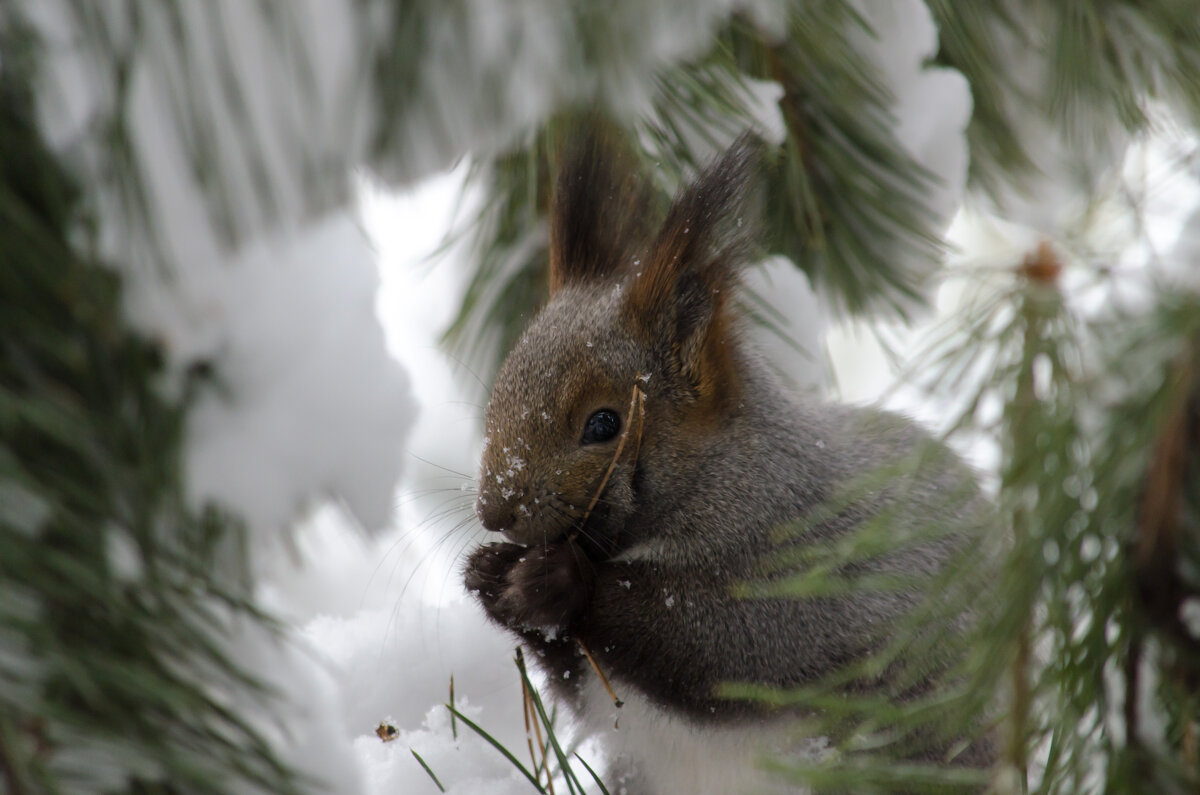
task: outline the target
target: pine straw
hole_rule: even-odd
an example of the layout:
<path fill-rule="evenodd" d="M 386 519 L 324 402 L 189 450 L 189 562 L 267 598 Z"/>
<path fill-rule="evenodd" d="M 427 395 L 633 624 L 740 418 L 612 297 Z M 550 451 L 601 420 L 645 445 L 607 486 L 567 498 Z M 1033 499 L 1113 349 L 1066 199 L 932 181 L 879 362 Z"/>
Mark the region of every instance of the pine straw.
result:
<path fill-rule="evenodd" d="M 638 419 L 637 428 L 637 435 L 633 455 L 633 464 L 636 465 L 637 458 L 640 451 L 640 446 L 645 417 L 645 393 L 635 384 L 632 391 L 631 400 L 628 415 L 631 421 L 626 426 L 622 433 L 610 464 L 599 484 L 580 522 L 580 527 L 585 524 L 598 502 L 621 456 L 632 428 L 632 420 L 636 414 Z M 579 530 L 571 536 L 571 541 L 578 536 Z"/>
<path fill-rule="evenodd" d="M 524 676 L 521 677 L 522 690 L 523 712 L 528 748 L 535 778 L 540 782 L 541 771 L 545 770 L 547 778 L 547 787 L 550 795 L 555 795 L 552 773 L 549 768 L 549 763 L 547 753 L 547 744 L 543 740 L 540 721 L 538 719 L 529 686 Z M 537 737 L 537 746 L 540 750 L 542 759 L 540 765 L 535 755 L 533 735 L 531 731 L 531 716 L 533 728 Z"/>
<path fill-rule="evenodd" d="M 637 417 L 637 431 L 633 451 L 633 463 L 635 467 L 640 448 L 645 419 L 645 394 L 636 383 L 633 387 L 628 415 L 630 419 L 620 437 L 612 459 L 591 500 L 580 522 L 579 528 L 570 538 L 571 542 L 576 538 L 597 504 L 623 452 L 633 427 L 633 418 Z M 576 641 L 594 671 L 618 709 L 623 706 L 623 701 L 617 696 L 608 679 L 583 641 L 576 636 Z"/>

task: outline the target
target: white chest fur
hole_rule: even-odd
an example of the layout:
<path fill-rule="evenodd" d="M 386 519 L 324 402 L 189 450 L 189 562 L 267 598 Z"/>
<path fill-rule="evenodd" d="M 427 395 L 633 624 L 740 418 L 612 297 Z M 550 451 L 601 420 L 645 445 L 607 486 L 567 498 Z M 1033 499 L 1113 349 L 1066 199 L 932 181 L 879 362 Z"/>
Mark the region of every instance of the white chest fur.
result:
<path fill-rule="evenodd" d="M 799 751 L 805 755 L 819 756 L 825 747 L 824 739 L 796 741 L 789 723 L 776 722 L 757 727 L 713 728 L 658 708 L 628 683 L 616 679 L 611 683 L 625 703 L 619 710 L 595 676 L 589 676 L 584 687 L 584 706 L 581 722 L 601 740 L 616 778 L 606 783 L 613 795 L 765 795 L 806 793 L 794 785 L 786 785 L 760 768 L 761 760 L 786 749 L 793 756 Z"/>

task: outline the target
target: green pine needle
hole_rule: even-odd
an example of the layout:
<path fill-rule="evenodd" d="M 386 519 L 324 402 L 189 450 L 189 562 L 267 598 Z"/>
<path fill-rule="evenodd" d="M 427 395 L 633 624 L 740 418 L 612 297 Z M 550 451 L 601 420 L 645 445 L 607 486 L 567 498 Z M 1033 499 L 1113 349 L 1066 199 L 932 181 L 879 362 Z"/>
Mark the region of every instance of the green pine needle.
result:
<path fill-rule="evenodd" d="M 446 790 L 438 778 L 430 767 L 414 748 L 409 747 L 412 755 L 437 786 L 440 792 L 445 792 Z"/>

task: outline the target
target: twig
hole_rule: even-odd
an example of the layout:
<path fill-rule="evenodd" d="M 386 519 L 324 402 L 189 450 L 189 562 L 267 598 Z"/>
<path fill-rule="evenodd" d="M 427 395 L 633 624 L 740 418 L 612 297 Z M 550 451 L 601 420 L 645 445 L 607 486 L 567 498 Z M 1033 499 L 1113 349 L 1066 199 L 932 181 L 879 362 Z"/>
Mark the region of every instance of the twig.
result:
<path fill-rule="evenodd" d="M 1018 776 L 1022 790 L 1028 789 L 1028 729 L 1034 693 L 1030 672 L 1033 656 L 1034 619 L 1032 605 L 1027 605 L 1021 618 L 1011 670 L 1012 701 L 1009 713 L 1010 725 L 1007 753 L 1008 761 Z M 1029 438 L 1037 420 L 1038 389 L 1033 359 L 1044 331 L 1043 323 L 1027 296 L 1020 310 L 1027 318 L 1022 344 L 1023 365 L 1018 375 L 1015 392 L 1006 411 L 1009 415 L 1007 433 L 1013 450 L 1019 449 L 1023 441 Z M 1042 288 L 1055 289 L 1060 267 L 1055 250 L 1044 240 L 1016 268 L 1018 274 Z M 1030 555 L 1035 543 L 1031 527 L 1033 520 L 1027 507 L 1019 504 L 1014 510 L 1011 521 L 1012 537 L 1017 551 L 1023 555 Z M 1026 484 L 1010 469 L 1004 475 L 1003 484 L 1004 488 L 1024 488 Z"/>
<path fill-rule="evenodd" d="M 577 642 L 589 662 L 617 708 L 621 708 L 624 702 L 618 698 L 605 675 L 581 638 L 576 637 Z"/>
<path fill-rule="evenodd" d="M 598 502 L 620 458 L 633 424 L 629 423 L 622 433 L 610 464 L 599 484 L 580 522 L 581 526 L 585 523 Z M 644 392 L 635 384 L 633 388 L 628 416 L 632 419 L 636 409 L 638 413 L 638 423 L 637 446 L 634 456 L 635 463 L 640 447 L 641 436 L 644 423 Z M 572 539 L 578 535 L 578 530 Z"/>
<path fill-rule="evenodd" d="M 580 522 L 580 528 L 585 523 L 598 502 L 620 458 L 633 427 L 633 417 L 637 416 L 637 431 L 633 455 L 635 466 L 639 452 L 645 420 L 645 394 L 636 383 L 633 387 L 628 415 L 630 420 L 622 433 L 610 464 L 599 484 Z M 623 701 L 617 697 L 606 676 L 581 638 L 576 636 L 577 643 L 618 709 L 623 706 Z M 581 530 L 577 530 L 571 537 L 572 541 Z"/>
<path fill-rule="evenodd" d="M 1196 417 L 1194 406 L 1200 399 L 1200 341 L 1196 341 L 1184 352 L 1168 374 L 1170 390 L 1159 433 L 1151 450 L 1139 501 L 1133 561 L 1141 609 L 1154 625 L 1168 632 L 1177 644 L 1194 652 L 1200 650 L 1200 643 L 1185 629 L 1178 608 L 1191 594 L 1178 575 L 1179 539 L 1182 532 L 1188 468 L 1200 437 L 1200 418 Z"/>

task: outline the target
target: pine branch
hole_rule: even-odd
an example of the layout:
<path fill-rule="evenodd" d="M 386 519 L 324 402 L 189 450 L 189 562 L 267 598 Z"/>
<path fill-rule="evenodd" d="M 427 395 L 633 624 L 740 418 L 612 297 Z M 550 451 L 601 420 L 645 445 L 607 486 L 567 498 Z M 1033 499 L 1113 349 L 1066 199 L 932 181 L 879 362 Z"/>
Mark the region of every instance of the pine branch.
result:
<path fill-rule="evenodd" d="M 1022 332 L 1019 369 L 1016 375 L 1014 394 L 1007 407 L 1006 432 L 1008 466 L 1002 476 L 1002 488 L 1012 495 L 1011 527 L 1013 535 L 1013 560 L 1016 566 L 1027 571 L 1037 571 L 1036 561 L 1030 559 L 1040 553 L 1039 532 L 1034 526 L 1037 496 L 1029 491 L 1037 488 L 1040 473 L 1028 465 L 1030 451 L 1029 440 L 1035 437 L 1045 417 L 1039 416 L 1039 391 L 1045 393 L 1051 385 L 1039 382 L 1035 368 L 1039 357 L 1045 357 L 1047 307 L 1051 313 L 1061 310 L 1061 298 L 1058 294 L 1061 265 L 1051 246 L 1044 242 L 1020 264 L 1019 272 L 1027 292 L 1018 309 Z M 1035 628 L 1034 601 L 1026 599 L 1016 638 L 1012 670 L 1012 700 L 1009 719 L 1011 733 L 1007 743 L 1007 761 L 1017 776 L 1023 790 L 1028 788 L 1028 736 L 1034 695 L 1032 682 L 1036 672 L 1033 650 Z M 1019 593 L 1032 595 L 1037 590 L 1026 588 Z"/>
<path fill-rule="evenodd" d="M 1200 446 L 1200 343 L 1199 339 L 1185 343 L 1185 347 L 1166 375 L 1167 405 L 1150 456 L 1138 512 L 1138 522 L 1132 550 L 1134 575 L 1137 579 L 1140 606 L 1157 629 L 1169 634 L 1174 642 L 1200 658 L 1200 639 L 1191 635 L 1183 624 L 1180 612 L 1186 599 L 1200 594 L 1200 590 L 1187 588 L 1178 569 L 1187 512 L 1188 490 L 1194 486 L 1195 472 L 1200 470 L 1200 461 L 1195 460 Z"/>
<path fill-rule="evenodd" d="M 221 793 L 237 782 L 274 792 L 296 792 L 300 784 L 248 720 L 213 693 L 268 711 L 271 696 L 259 680 L 230 661 L 224 647 L 227 628 L 213 621 L 214 615 L 271 625 L 251 607 L 247 582 L 227 562 L 244 560 L 238 523 L 213 512 L 195 513 L 186 506 L 179 462 L 187 403 L 165 399 L 155 387 L 163 368 L 158 348 L 129 330 L 122 314 L 120 281 L 112 271 L 77 254 L 71 244 L 85 224 L 78 188 L 44 144 L 35 126 L 31 87 L 37 62 L 29 32 L 5 22 L 0 90 L 0 293 L 0 603 L 0 774 L 13 792 L 54 792 L 100 787 L 107 791 Z"/>
<path fill-rule="evenodd" d="M 925 301 L 928 277 L 941 265 L 940 231 L 928 205 L 933 181 L 900 145 L 891 128 L 889 93 L 849 43 L 849 32 L 866 24 L 842 4 L 817 4 L 792 13 L 789 36 L 778 42 L 740 16 L 733 17 L 704 57 L 669 67 L 657 78 L 653 112 L 624 124 L 623 136 L 666 198 L 682 180 L 744 129 L 759 125 L 747 98 L 747 79 L 774 81 L 784 89 L 780 106 L 786 126 L 786 141 L 763 163 L 764 254 L 783 254 L 809 275 L 837 307 L 856 313 L 875 311 L 903 317 Z M 470 182 L 484 191 L 483 210 L 468 226 L 477 261 L 470 286 L 446 339 L 488 371 L 545 295 L 542 231 L 549 202 L 548 180 L 556 170 L 556 142 L 593 114 L 566 114 L 555 119 L 525 144 L 496 159 L 477 163 Z M 487 352 L 465 348 L 465 340 L 493 345 Z"/>
<path fill-rule="evenodd" d="M 937 61 L 960 71 L 971 82 L 974 110 L 968 132 L 971 149 L 970 177 L 972 185 L 992 194 L 1007 186 L 1022 186 L 1037 173 L 1029 150 L 1043 147 L 1040 137 L 1060 136 L 1067 152 L 1079 148 L 1090 152 L 1119 133 L 1134 136 L 1155 126 L 1155 103 L 1170 105 L 1194 125 L 1200 118 L 1200 23 L 1189 0 L 1108 0 L 1092 3 L 1005 2 L 998 0 L 964 3 L 947 0 L 926 0 L 939 25 L 941 47 Z M 1082 165 L 1100 168 L 1111 164 L 1091 163 Z"/>

